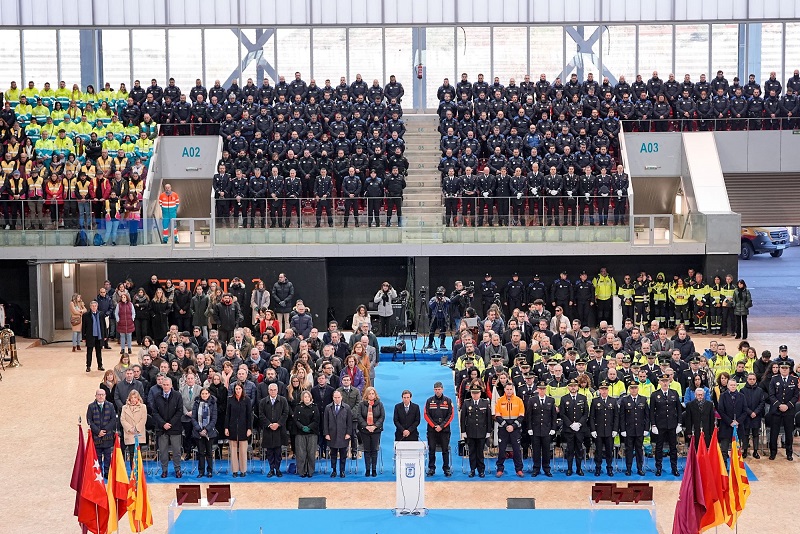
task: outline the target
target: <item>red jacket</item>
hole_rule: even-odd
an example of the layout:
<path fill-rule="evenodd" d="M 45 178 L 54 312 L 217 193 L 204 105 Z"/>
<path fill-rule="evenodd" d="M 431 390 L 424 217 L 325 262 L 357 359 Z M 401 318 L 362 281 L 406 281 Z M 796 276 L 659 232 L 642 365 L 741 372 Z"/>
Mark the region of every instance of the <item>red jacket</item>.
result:
<path fill-rule="evenodd" d="M 116 309 L 117 327 L 117 332 L 126 334 L 135 332 L 134 319 L 135 314 L 133 304 L 129 302 L 119 302 Z"/>

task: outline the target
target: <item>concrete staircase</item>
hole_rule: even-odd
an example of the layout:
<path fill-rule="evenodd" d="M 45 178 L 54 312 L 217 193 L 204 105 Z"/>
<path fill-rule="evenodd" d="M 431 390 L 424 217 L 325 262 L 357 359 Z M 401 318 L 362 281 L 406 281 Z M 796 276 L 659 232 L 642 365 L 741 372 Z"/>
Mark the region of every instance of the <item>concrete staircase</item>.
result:
<path fill-rule="evenodd" d="M 406 220 L 405 226 L 409 229 L 419 227 L 439 231 L 443 226 L 443 208 L 441 198 L 440 175 L 437 167 L 441 158 L 439 149 L 440 135 L 437 129 L 439 121 L 436 114 L 417 115 L 407 114 L 403 117 L 407 129 L 404 138 L 406 145 L 405 155 L 409 162 L 409 168 L 404 198 L 403 212 Z"/>

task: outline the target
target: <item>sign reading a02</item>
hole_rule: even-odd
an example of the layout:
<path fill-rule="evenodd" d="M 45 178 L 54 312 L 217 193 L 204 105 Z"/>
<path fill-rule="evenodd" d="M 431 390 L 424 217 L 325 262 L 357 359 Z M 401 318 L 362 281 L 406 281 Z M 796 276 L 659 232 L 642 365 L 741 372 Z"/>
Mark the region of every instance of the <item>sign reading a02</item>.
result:
<path fill-rule="evenodd" d="M 182 148 L 181 158 L 200 158 L 201 152 L 200 147 L 196 146 L 190 146 Z"/>

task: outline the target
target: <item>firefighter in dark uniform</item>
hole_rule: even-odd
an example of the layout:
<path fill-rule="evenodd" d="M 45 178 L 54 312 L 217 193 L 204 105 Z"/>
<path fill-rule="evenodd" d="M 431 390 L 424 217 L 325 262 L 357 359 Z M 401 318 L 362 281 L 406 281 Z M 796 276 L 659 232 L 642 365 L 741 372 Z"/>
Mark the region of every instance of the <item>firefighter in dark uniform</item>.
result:
<path fill-rule="evenodd" d="M 512 274 L 512 279 L 508 281 L 504 290 L 504 301 L 507 312 L 507 317 L 511 317 L 511 312 L 517 308 L 521 309 L 525 300 L 525 285 L 519 280 L 519 276 L 516 272 Z"/>
<path fill-rule="evenodd" d="M 698 333 L 705 333 L 708 328 L 708 322 L 710 318 L 708 315 L 710 300 L 710 287 L 705 283 L 702 273 L 696 273 L 693 282 L 690 287 L 691 298 L 692 302 L 692 318 L 694 321 L 694 331 Z"/>
<path fill-rule="evenodd" d="M 479 478 L 485 478 L 484 450 L 486 441 L 490 436 L 493 427 L 490 400 L 481 397 L 482 389 L 474 385 L 470 390 L 471 398 L 464 401 L 460 411 L 460 420 L 461 438 L 465 440 L 468 448 L 470 468 L 469 478 L 473 478 L 477 469 Z"/>
<path fill-rule="evenodd" d="M 633 285 L 634 287 L 634 325 L 640 326 L 640 329 L 644 329 L 645 325 L 648 321 L 648 308 L 650 300 L 650 285 L 652 281 L 651 277 L 642 272 L 638 276 L 636 281 Z"/>
<path fill-rule="evenodd" d="M 646 399 L 638 394 L 639 385 L 634 380 L 629 387 L 630 395 L 621 398 L 619 419 L 620 435 L 624 438 L 625 450 L 626 476 L 631 476 L 634 452 L 636 456 L 637 472 L 639 476 L 644 476 L 643 464 L 644 460 L 643 441 L 644 437 L 649 435 L 650 421 L 650 413 L 648 404 Z"/>
<path fill-rule="evenodd" d="M 557 173 L 557 168 L 554 166 L 550 166 L 549 173 L 545 176 L 544 185 L 546 195 L 547 215 L 547 224 L 551 226 L 554 225 L 560 225 L 559 207 L 561 202 L 561 193 L 563 186 L 563 177 Z"/>
<path fill-rule="evenodd" d="M 589 326 L 592 319 L 592 312 L 595 302 L 595 294 L 594 285 L 589 281 L 586 271 L 581 271 L 579 281 L 574 284 L 573 288 L 575 307 L 575 317 L 580 321 L 582 326 Z"/>
<path fill-rule="evenodd" d="M 436 445 L 441 447 L 443 462 L 443 470 L 446 477 L 450 477 L 452 473 L 450 469 L 450 452 L 449 445 L 451 433 L 451 425 L 454 415 L 454 408 L 451 400 L 443 394 L 443 386 L 442 382 L 435 382 L 434 387 L 434 395 L 427 399 L 424 406 L 424 418 L 427 423 L 428 459 L 427 477 L 435 474 Z"/>
<path fill-rule="evenodd" d="M 580 477 L 584 475 L 582 464 L 584 453 L 582 445 L 589 417 L 589 407 L 587 398 L 583 395 L 578 393 L 578 382 L 573 378 L 568 384 L 569 393 L 561 399 L 559 412 L 563 425 L 562 433 L 566 444 L 565 457 L 567 464 L 566 476 L 571 476 L 573 472 L 573 460 L 575 460 L 576 472 Z"/>
<path fill-rule="evenodd" d="M 532 477 L 538 476 L 542 468 L 546 477 L 552 477 L 550 465 L 550 444 L 556 432 L 556 413 L 555 400 L 546 394 L 548 385 L 545 381 L 541 381 L 536 386 L 537 390 L 536 394 L 528 399 L 525 406 L 527 431 L 532 443 L 533 465 Z"/>
<path fill-rule="evenodd" d="M 682 429 L 680 423 L 682 419 L 682 406 L 680 396 L 674 389 L 670 388 L 670 377 L 663 376 L 659 378 L 660 388 L 652 393 L 650 397 L 650 407 L 652 422 L 651 433 L 655 435 L 655 442 L 654 449 L 656 468 L 656 476 L 661 476 L 664 442 L 668 442 L 672 476 L 678 477 L 679 473 L 677 463 L 677 435 Z"/>
<path fill-rule="evenodd" d="M 482 316 L 486 317 L 489 308 L 493 303 L 498 290 L 497 284 L 493 281 L 490 273 L 485 273 L 485 279 L 481 284 L 481 294 Z"/>
<path fill-rule="evenodd" d="M 457 222 L 457 215 L 460 187 L 459 179 L 454 172 L 448 172 L 448 176 L 445 177 L 442 184 L 442 192 L 444 197 L 445 209 L 445 223 L 447 227 L 451 226 L 451 222 Z M 471 172 L 470 168 L 467 170 Z"/>
<path fill-rule="evenodd" d="M 634 298 L 635 290 L 634 286 L 631 282 L 631 276 L 626 274 L 624 277 L 624 282 L 618 288 L 617 293 L 621 301 L 622 309 L 622 319 L 633 319 L 634 309 Z"/>
<path fill-rule="evenodd" d="M 592 400 L 589 416 L 589 423 L 592 437 L 595 441 L 595 451 L 594 455 L 595 463 L 595 476 L 600 476 L 601 472 L 603 459 L 605 459 L 607 476 L 613 477 L 612 463 L 614 452 L 614 439 L 617 435 L 619 408 L 616 399 L 608 396 L 609 386 L 608 381 L 602 381 L 599 386 L 599 395 Z"/>
<path fill-rule="evenodd" d="M 795 406 L 798 401 L 799 390 L 797 377 L 791 375 L 791 366 L 787 360 L 780 362 L 779 375 L 772 378 L 769 385 L 769 397 L 771 422 L 769 439 L 770 455 L 770 460 L 774 460 L 777 454 L 778 444 L 778 438 L 781 428 L 784 428 L 786 456 L 789 461 L 793 461 L 793 450 L 792 446 L 795 424 Z"/>
<path fill-rule="evenodd" d="M 559 279 L 554 280 L 550 289 L 550 301 L 554 309 L 560 306 L 564 311 L 565 315 L 570 314 L 573 301 L 573 285 L 567 278 L 567 272 L 563 270 L 560 274 Z"/>

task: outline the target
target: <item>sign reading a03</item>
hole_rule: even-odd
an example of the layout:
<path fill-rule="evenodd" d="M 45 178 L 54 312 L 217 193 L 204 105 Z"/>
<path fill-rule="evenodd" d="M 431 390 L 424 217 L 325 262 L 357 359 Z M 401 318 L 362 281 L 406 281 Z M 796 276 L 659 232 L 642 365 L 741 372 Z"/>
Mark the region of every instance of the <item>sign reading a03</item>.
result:
<path fill-rule="evenodd" d="M 191 146 L 187 147 L 183 147 L 181 157 L 184 158 L 199 158 L 201 154 L 200 147 L 196 146 Z"/>
<path fill-rule="evenodd" d="M 659 153 L 659 144 L 656 142 L 646 142 L 648 143 L 643 142 L 640 149 L 640 153 Z"/>

